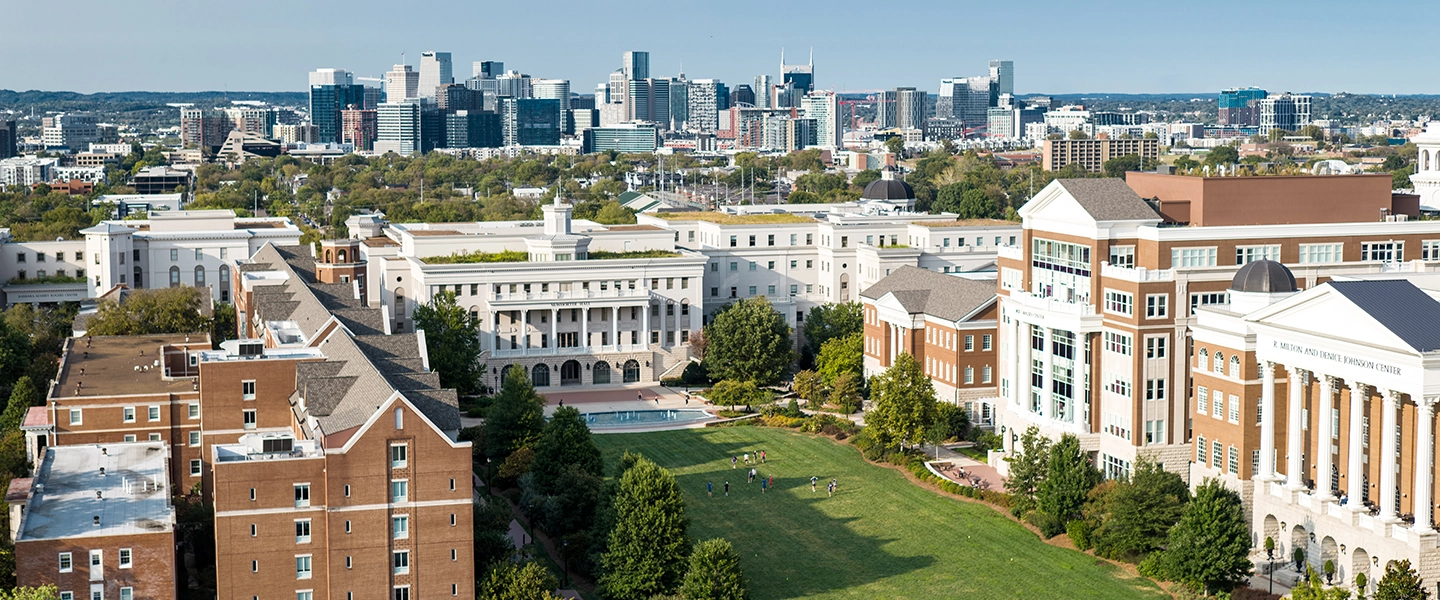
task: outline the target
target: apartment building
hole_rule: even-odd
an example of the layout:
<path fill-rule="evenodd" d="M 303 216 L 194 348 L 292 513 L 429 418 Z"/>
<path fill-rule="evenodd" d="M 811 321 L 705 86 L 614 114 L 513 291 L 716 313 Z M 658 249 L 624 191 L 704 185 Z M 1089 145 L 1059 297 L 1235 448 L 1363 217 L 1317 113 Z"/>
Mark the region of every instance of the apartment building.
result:
<path fill-rule="evenodd" d="M 994 408 L 987 400 L 994 397 L 996 386 L 996 319 L 998 307 L 993 277 L 973 278 L 976 274 L 947 274 L 905 265 L 860 293 L 864 318 L 864 373 L 867 378 L 880 374 L 903 352 L 915 357 L 931 380 L 937 399 L 965 407 L 979 424 L 991 424 Z"/>
<path fill-rule="evenodd" d="M 1198 307 L 1228 303 L 1231 281 L 1239 267 L 1265 258 L 1289 264 L 1302 288 L 1312 288 L 1340 275 L 1423 270 L 1440 258 L 1440 222 L 1412 220 L 1416 197 L 1396 194 L 1370 176 L 1322 176 L 1286 180 L 1257 177 L 1219 179 L 1130 174 L 1129 183 L 1116 179 L 1055 180 L 1022 209 L 1023 243 L 999 249 L 1000 339 L 998 425 L 1006 429 L 1006 451 L 1013 451 L 1019 433 L 1032 424 L 1056 439 L 1063 433 L 1075 433 L 1109 477 L 1127 473 L 1142 452 L 1174 472 L 1189 472 L 1192 405 L 1189 366 L 1191 328 Z"/>
<path fill-rule="evenodd" d="M 1118 157 L 1129 155 L 1138 155 L 1144 159 L 1157 159 L 1159 155 L 1160 140 L 1156 139 L 1064 139 L 1044 141 L 1042 153 L 1043 169 L 1050 171 L 1057 171 L 1071 164 L 1078 164 L 1088 172 L 1095 173 L 1102 172 L 1105 161 Z"/>

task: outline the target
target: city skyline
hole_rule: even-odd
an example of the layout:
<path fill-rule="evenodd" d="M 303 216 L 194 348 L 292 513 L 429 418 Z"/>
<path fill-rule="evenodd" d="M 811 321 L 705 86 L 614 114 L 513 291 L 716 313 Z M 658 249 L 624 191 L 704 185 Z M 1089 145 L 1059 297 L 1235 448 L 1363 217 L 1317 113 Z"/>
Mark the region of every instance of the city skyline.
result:
<path fill-rule="evenodd" d="M 75 21 L 64 45 L 55 45 L 43 28 L 20 28 L 0 41 L 0 52 L 15 59 L 0 66 L 0 89 L 67 91 L 304 91 L 306 73 L 322 67 L 342 68 L 364 77 L 379 77 L 402 58 L 418 71 L 422 51 L 450 52 L 456 74 L 469 74 L 472 61 L 496 60 L 537 78 L 570 79 L 572 90 L 588 90 L 608 77 L 627 50 L 649 51 L 651 76 L 668 77 L 683 71 L 690 78 L 715 78 L 732 85 L 751 82 L 756 75 L 778 76 L 782 48 L 795 64 L 814 49 L 816 89 L 853 92 L 912 86 L 935 94 L 942 78 L 978 75 L 993 58 L 1017 63 L 1016 93 L 1198 93 L 1251 84 L 1271 90 L 1405 94 L 1440 93 L 1440 83 L 1411 77 L 1363 53 L 1337 50 L 1318 61 L 1314 50 L 1300 51 L 1296 37 L 1277 34 L 1275 24 L 1284 22 L 1290 30 L 1325 31 L 1343 7 L 1339 2 L 1252 4 L 1220 2 L 1209 14 L 1245 14 L 1243 24 L 1227 20 L 1223 32 L 1185 8 L 1108 2 L 1080 14 L 1048 0 L 1030 5 L 1022 16 L 999 5 L 958 7 L 928 0 L 886 9 L 895 27 L 889 30 L 874 26 L 869 5 L 848 2 L 820 12 L 807 5 L 763 5 L 768 19 L 796 26 L 752 29 L 742 38 L 724 25 L 755 2 L 695 6 L 682 16 L 662 3 L 638 2 L 619 12 L 579 3 L 568 8 L 571 19 L 507 28 L 489 26 L 477 37 L 476 22 L 534 24 L 525 5 L 466 6 L 424 1 L 410 6 L 415 15 L 444 12 L 444 19 L 416 19 L 414 27 L 397 27 L 390 20 L 374 18 L 391 10 L 377 2 L 290 4 L 262 1 L 252 10 L 233 12 L 219 5 L 195 7 L 236 31 L 263 31 L 284 22 L 332 23 L 331 27 L 267 45 L 252 44 L 241 54 L 203 30 L 182 25 L 197 17 L 193 13 L 82 0 L 74 9 L 89 18 Z M 1355 20 L 1331 37 L 1342 40 L 1383 39 L 1387 56 L 1413 56 L 1424 52 L 1419 37 L 1393 36 L 1376 20 Z M 10 9 L 17 22 L 39 22 L 46 17 L 40 5 L 19 5 Z M 947 13 L 971 21 L 1013 25 L 975 28 L 957 37 Z M 648 32 L 644 37 L 616 38 L 616 29 Z M 1399 2 L 1384 2 L 1375 12 L 1408 8 Z M 555 43 L 535 45 L 537 26 Z M 1163 32 L 1097 36 L 1091 32 Z"/>

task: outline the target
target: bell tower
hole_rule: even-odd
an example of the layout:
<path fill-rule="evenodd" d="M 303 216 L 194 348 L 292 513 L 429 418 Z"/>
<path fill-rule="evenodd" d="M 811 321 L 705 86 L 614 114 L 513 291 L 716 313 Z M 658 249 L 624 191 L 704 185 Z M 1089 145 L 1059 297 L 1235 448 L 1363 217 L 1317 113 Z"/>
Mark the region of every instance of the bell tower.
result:
<path fill-rule="evenodd" d="M 359 239 L 341 239 L 339 240 L 322 240 L 315 259 L 315 276 L 318 282 L 331 284 L 340 283 L 352 283 L 355 287 L 357 296 L 363 304 L 367 304 L 365 284 L 366 278 L 366 262 L 361 253 Z"/>

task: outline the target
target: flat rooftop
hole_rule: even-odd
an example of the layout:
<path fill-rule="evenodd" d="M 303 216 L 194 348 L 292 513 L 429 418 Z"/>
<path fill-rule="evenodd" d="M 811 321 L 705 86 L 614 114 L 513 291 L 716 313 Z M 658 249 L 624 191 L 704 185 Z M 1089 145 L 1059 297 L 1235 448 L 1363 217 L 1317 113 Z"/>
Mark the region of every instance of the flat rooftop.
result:
<path fill-rule="evenodd" d="M 92 537 L 171 532 L 174 527 L 174 513 L 170 501 L 168 463 L 168 449 L 165 442 L 142 442 L 49 447 L 32 484 L 30 497 L 17 541 L 82 537 Z"/>
<path fill-rule="evenodd" d="M 172 335 L 118 336 L 97 336 L 72 339 L 54 393 L 55 397 L 93 397 L 157 393 L 174 393 L 194 391 L 191 379 L 166 380 L 163 376 L 162 346 L 183 347 L 188 345 L 197 350 L 211 348 L 206 334 L 188 335 Z"/>

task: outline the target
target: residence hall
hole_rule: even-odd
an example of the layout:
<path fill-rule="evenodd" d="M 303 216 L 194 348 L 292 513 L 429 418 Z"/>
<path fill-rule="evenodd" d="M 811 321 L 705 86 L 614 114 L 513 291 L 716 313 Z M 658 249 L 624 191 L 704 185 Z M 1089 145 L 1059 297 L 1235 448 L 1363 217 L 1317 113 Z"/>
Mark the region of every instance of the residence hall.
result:
<path fill-rule="evenodd" d="M 1023 220 L 1023 243 L 999 250 L 999 383 L 996 424 L 1010 453 L 1022 432 L 1033 425 L 1052 438 L 1074 433 L 1107 477 L 1128 473 L 1141 453 L 1177 472 L 1188 473 L 1191 445 L 1190 329 L 1197 307 L 1228 303 L 1236 269 L 1264 258 L 1287 264 L 1302 288 L 1311 288 L 1339 275 L 1432 270 L 1440 263 L 1440 222 L 1414 220 L 1416 197 L 1391 193 L 1389 177 L 1370 175 L 1212 178 L 1129 172 L 1126 179 L 1058 179 L 1041 190 L 1020 212 Z M 1253 367 L 1242 365 L 1233 380 L 1254 378 Z"/>
<path fill-rule="evenodd" d="M 1353 587 L 1356 574 L 1366 574 L 1370 594 L 1389 563 L 1407 558 L 1427 582 L 1440 578 L 1440 554 L 1434 522 L 1435 482 L 1435 406 L 1440 384 L 1440 274 L 1420 271 L 1338 276 L 1302 291 L 1290 269 L 1274 261 L 1260 260 L 1241 267 L 1230 285 L 1229 302 L 1197 308 L 1191 327 L 1195 350 L 1188 361 L 1193 383 L 1191 482 L 1214 477 L 1241 494 L 1250 520 L 1257 571 L 1269 568 L 1263 549 L 1265 537 L 1275 540 L 1277 556 L 1291 557 L 1295 549 L 1303 550 L 1310 567 L 1319 571 L 1328 561 L 1336 565 L 1335 581 Z M 1285 582 L 1299 576 L 1289 560 L 1280 560 L 1275 577 Z"/>
<path fill-rule="evenodd" d="M 902 352 L 914 356 L 931 380 L 937 400 L 967 408 L 977 424 L 990 425 L 994 408 L 988 401 L 994 398 L 996 358 L 995 336 L 997 307 L 994 279 L 990 274 L 945 274 L 910 266 L 903 266 L 860 293 L 864 319 L 864 375 L 868 378 L 883 373 Z"/>

